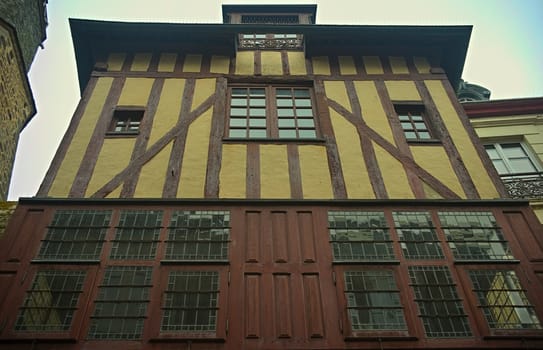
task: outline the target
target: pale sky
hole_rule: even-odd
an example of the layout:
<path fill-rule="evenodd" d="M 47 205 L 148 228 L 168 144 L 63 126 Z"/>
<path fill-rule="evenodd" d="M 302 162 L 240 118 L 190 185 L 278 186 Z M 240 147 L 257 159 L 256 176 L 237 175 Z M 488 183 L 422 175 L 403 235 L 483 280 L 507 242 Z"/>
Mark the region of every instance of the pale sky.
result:
<path fill-rule="evenodd" d="M 69 29 L 68 18 L 77 18 L 122 21 L 195 23 L 222 23 L 221 4 L 317 4 L 317 24 L 400 25 L 474 25 L 462 78 L 466 81 L 481 85 L 491 90 L 491 99 L 502 99 L 543 96 L 543 6 L 543 0 L 307 0 L 262 1 L 258 0 L 151 0 L 50 0 L 47 9 L 49 21 L 44 49 L 39 51 L 34 60 L 29 76 L 38 112 L 21 134 L 10 190 L 9 200 L 35 196 L 80 98 L 72 43 Z"/>

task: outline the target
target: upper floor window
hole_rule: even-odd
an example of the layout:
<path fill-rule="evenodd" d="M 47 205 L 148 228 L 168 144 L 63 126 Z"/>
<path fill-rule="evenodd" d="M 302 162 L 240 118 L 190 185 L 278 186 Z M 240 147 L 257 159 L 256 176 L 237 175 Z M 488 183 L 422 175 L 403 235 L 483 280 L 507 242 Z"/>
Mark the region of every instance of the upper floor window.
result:
<path fill-rule="evenodd" d="M 276 33 L 272 34 L 239 34 L 239 49 L 284 49 L 301 50 L 303 47 L 303 35 L 291 33 Z"/>
<path fill-rule="evenodd" d="M 532 156 L 526 147 L 522 143 L 514 142 L 507 143 L 499 143 L 487 144 L 484 146 L 486 151 L 493 163 L 496 169 L 500 175 L 512 174 L 511 175 L 517 174 L 532 173 L 541 171 L 541 167 L 537 163 L 534 156 Z"/>
<path fill-rule="evenodd" d="M 140 128 L 142 119 L 144 114 L 144 109 L 123 108 L 115 110 L 108 130 L 108 134 L 113 135 L 138 135 Z"/>
<path fill-rule="evenodd" d="M 228 133 L 228 138 L 263 139 L 267 138 L 276 139 L 313 139 L 317 137 L 313 106 L 312 89 L 305 87 L 293 87 L 265 85 L 267 86 L 241 87 L 231 87 L 230 92 L 230 113 Z"/>
<path fill-rule="evenodd" d="M 420 141 L 431 140 L 435 138 L 432 134 L 425 116 L 423 105 L 396 105 L 395 109 L 405 136 L 408 141 Z"/>
<path fill-rule="evenodd" d="M 244 24 L 299 24 L 299 15 L 241 15 L 241 23 Z"/>

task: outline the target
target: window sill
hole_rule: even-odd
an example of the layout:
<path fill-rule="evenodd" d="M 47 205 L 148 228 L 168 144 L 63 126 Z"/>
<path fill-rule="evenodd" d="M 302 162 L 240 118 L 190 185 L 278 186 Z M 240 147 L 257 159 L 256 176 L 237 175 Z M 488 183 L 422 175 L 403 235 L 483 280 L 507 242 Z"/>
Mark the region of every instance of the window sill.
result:
<path fill-rule="evenodd" d="M 456 260 L 455 258 L 454 263 L 456 265 L 469 265 L 474 264 L 478 265 L 482 264 L 486 265 L 499 264 L 503 265 L 504 264 L 519 264 L 520 260 L 515 259 L 501 260 L 475 260 L 477 259 Z"/>
<path fill-rule="evenodd" d="M 335 260 L 333 261 L 333 265 L 399 265 L 400 261 L 395 259 L 387 260 L 380 260 L 374 259 L 376 260 Z"/>
<path fill-rule="evenodd" d="M 322 138 L 303 139 L 293 138 L 231 138 L 223 138 L 222 142 L 229 143 L 257 143 L 280 144 L 291 143 L 308 144 L 322 144 L 326 142 L 326 140 Z"/>
<path fill-rule="evenodd" d="M 355 332 L 345 337 L 345 341 L 399 341 L 397 340 L 405 341 L 403 340 L 412 341 L 417 341 L 418 339 L 417 337 L 409 335 L 407 331 L 382 331 L 377 330 L 373 331 Z"/>
<path fill-rule="evenodd" d="M 79 259 L 34 259 L 30 262 L 32 263 L 41 264 L 71 264 L 84 265 L 88 264 L 95 265 L 100 263 L 100 259 L 91 259 L 87 260 Z"/>
<path fill-rule="evenodd" d="M 514 331 L 498 330 L 493 331 L 494 334 L 488 335 L 483 336 L 483 339 L 487 340 L 506 339 L 543 339 L 543 330 L 518 330 Z"/>
<path fill-rule="evenodd" d="M 155 343 L 174 342 L 208 342 L 223 343 L 227 340 L 223 337 L 218 336 L 214 333 L 207 334 L 205 333 L 176 333 L 178 334 L 170 333 L 166 333 L 149 339 L 149 342 Z"/>
<path fill-rule="evenodd" d="M 128 131 L 124 132 L 106 132 L 105 136 L 108 138 L 131 138 L 136 137 L 139 135 L 139 131 Z"/>
<path fill-rule="evenodd" d="M 160 262 L 163 265 L 228 265 L 230 261 L 226 260 L 181 260 L 169 259 L 165 259 Z"/>
<path fill-rule="evenodd" d="M 407 143 L 411 145 L 441 145 L 442 143 L 440 140 L 436 139 L 430 139 L 426 140 L 418 139 L 406 139 Z"/>

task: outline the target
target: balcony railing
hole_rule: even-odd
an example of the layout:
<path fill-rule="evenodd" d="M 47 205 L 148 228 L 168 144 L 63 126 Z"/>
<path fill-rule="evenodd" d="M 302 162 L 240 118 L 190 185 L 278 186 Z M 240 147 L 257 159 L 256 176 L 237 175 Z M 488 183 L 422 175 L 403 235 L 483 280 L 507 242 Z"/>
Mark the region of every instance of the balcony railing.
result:
<path fill-rule="evenodd" d="M 530 173 L 504 174 L 500 176 L 511 197 L 519 199 L 521 198 L 526 199 L 543 199 L 543 172 L 532 172 Z"/>

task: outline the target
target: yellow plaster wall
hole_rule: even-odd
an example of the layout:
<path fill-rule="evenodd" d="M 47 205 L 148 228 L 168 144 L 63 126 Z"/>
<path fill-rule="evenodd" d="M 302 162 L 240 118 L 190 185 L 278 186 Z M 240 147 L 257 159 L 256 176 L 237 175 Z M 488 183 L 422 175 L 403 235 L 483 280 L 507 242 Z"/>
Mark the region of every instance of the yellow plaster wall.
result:
<path fill-rule="evenodd" d="M 306 63 L 305 56 L 303 52 L 294 52 L 290 51 L 287 53 L 288 57 L 290 74 L 293 75 L 306 75 L 307 73 Z"/>
<path fill-rule="evenodd" d="M 333 100 L 341 105 L 349 111 L 352 111 L 351 106 L 347 92 L 345 84 L 343 81 L 324 81 L 325 92 L 327 97 Z"/>
<path fill-rule="evenodd" d="M 345 75 L 353 75 L 357 74 L 357 72 L 355 64 L 352 56 L 339 56 L 338 59 L 340 74 Z"/>
<path fill-rule="evenodd" d="M 114 78 L 104 77 L 99 78 L 87 104 L 73 138 L 50 189 L 48 195 L 52 197 L 67 197 L 70 189 L 80 165 L 97 122 L 99 118 L 106 99 L 109 93 Z"/>
<path fill-rule="evenodd" d="M 125 168 L 129 163 L 136 139 L 134 138 L 112 138 L 104 140 L 96 165 L 87 189 L 85 196 L 90 197 L 99 189 Z"/>
<path fill-rule="evenodd" d="M 261 71 L 262 75 L 283 75 L 282 63 L 281 56 L 281 52 L 271 51 L 261 51 Z"/>
<path fill-rule="evenodd" d="M 123 106 L 146 106 L 150 94 L 154 79 L 148 78 L 126 78 L 121 94 L 118 101 L 118 105 Z"/>
<path fill-rule="evenodd" d="M 120 198 L 121 193 L 123 185 L 122 182 L 118 187 L 107 195 L 106 198 Z"/>
<path fill-rule="evenodd" d="M 155 142 L 177 124 L 182 103 L 182 98 L 185 85 L 185 79 L 165 79 L 158 106 L 153 119 L 153 124 L 149 138 L 148 147 L 152 146 Z"/>
<path fill-rule="evenodd" d="M 413 81 L 384 81 L 391 100 L 394 101 L 422 101 L 421 97 Z"/>
<path fill-rule="evenodd" d="M 138 53 L 134 55 L 134 56 L 131 68 L 132 71 L 147 71 L 152 57 L 152 53 Z"/>
<path fill-rule="evenodd" d="M 379 167 L 388 196 L 392 199 L 405 199 L 414 198 L 414 195 L 409 184 L 406 173 L 401 162 L 400 162 L 388 152 L 375 143 L 373 143 L 375 153 Z"/>
<path fill-rule="evenodd" d="M 300 164 L 303 195 L 304 199 L 328 199 L 333 198 L 333 193 L 329 169 L 325 146 L 305 145 L 298 147 Z"/>
<path fill-rule="evenodd" d="M 367 74 L 382 74 L 384 73 L 380 59 L 378 56 L 363 56 L 363 60 L 365 68 Z"/>
<path fill-rule="evenodd" d="M 216 81 L 215 77 L 210 79 L 200 79 L 196 80 L 195 90 L 192 105 L 191 111 L 199 106 L 208 98 L 215 92 Z"/>
<path fill-rule="evenodd" d="M 175 53 L 161 53 L 157 71 L 162 72 L 172 72 L 175 70 L 175 66 L 177 59 L 177 54 Z"/>
<path fill-rule="evenodd" d="M 431 67 L 426 58 L 424 57 L 413 57 L 413 61 L 418 73 L 424 74 L 426 73 L 430 73 L 430 69 Z"/>
<path fill-rule="evenodd" d="M 124 63 L 126 57 L 126 53 L 110 53 L 107 60 L 108 71 L 119 71 L 121 70 Z"/>
<path fill-rule="evenodd" d="M 230 58 L 226 56 L 212 56 L 210 66 L 210 72 L 213 73 L 224 74 L 228 74 L 230 65 Z"/>
<path fill-rule="evenodd" d="M 265 145 L 260 145 L 260 198 L 291 198 L 290 186 L 290 182 L 288 162 L 287 145 Z"/>
<path fill-rule="evenodd" d="M 186 55 L 184 60 L 183 67 L 183 72 L 200 72 L 201 68 L 202 55 L 198 54 L 199 55 Z"/>
<path fill-rule="evenodd" d="M 240 75 L 254 75 L 254 51 L 238 51 L 236 55 L 236 59 L 235 66 L 236 64 L 235 74 Z"/>
<path fill-rule="evenodd" d="M 158 198 L 162 197 L 163 188 L 165 181 L 165 177 L 168 176 L 168 172 L 167 168 L 168 166 L 173 143 L 171 142 L 142 167 L 138 181 L 135 189 L 134 196 L 136 198 Z"/>
<path fill-rule="evenodd" d="M 390 64 L 391 68 L 393 74 L 409 74 L 409 70 L 408 68 L 404 57 L 396 56 L 390 56 L 389 59 Z"/>
<path fill-rule="evenodd" d="M 362 116 L 367 125 L 378 133 L 394 145 L 394 140 L 392 131 L 382 104 L 375 85 L 373 81 L 355 81 L 354 84 L 357 95 L 361 106 Z"/>
<path fill-rule="evenodd" d="M 242 144 L 223 144 L 222 151 L 221 168 L 219 178 L 219 198 L 246 198 L 246 168 L 247 146 Z"/>
<path fill-rule="evenodd" d="M 410 147 L 415 162 L 439 180 L 454 192 L 462 198 L 466 198 L 466 196 L 450 162 L 447 154 L 444 148 L 440 146 L 424 146 L 419 145 Z M 425 192 L 428 194 L 425 187 Z"/>
<path fill-rule="evenodd" d="M 192 123 L 189 127 L 182 164 L 181 174 L 177 194 L 177 198 L 203 198 L 205 185 L 210 134 L 211 124 L 212 109 L 209 109 Z"/>
<path fill-rule="evenodd" d="M 331 73 L 330 69 L 329 60 L 327 56 L 319 56 L 317 57 L 312 57 L 313 73 L 316 75 L 330 75 Z"/>
<path fill-rule="evenodd" d="M 499 195 L 490 178 L 470 138 L 452 104 L 441 81 L 437 80 L 426 80 L 425 83 L 436 106 L 442 117 L 454 143 L 459 152 L 462 159 L 482 199 L 483 198 L 498 198 Z"/>
<path fill-rule="evenodd" d="M 330 108 L 330 115 L 337 145 L 341 165 L 347 193 L 347 197 L 351 199 L 358 198 L 363 198 L 370 199 L 375 198 L 372 188 L 367 169 L 365 165 L 363 156 L 359 141 L 359 136 L 355 127 L 336 112 Z"/>

